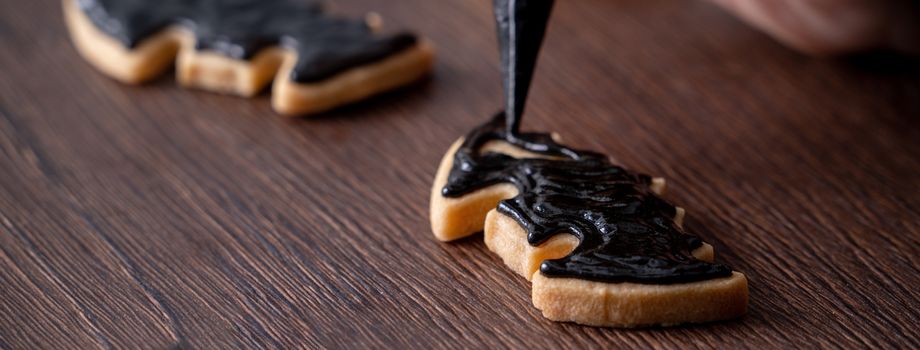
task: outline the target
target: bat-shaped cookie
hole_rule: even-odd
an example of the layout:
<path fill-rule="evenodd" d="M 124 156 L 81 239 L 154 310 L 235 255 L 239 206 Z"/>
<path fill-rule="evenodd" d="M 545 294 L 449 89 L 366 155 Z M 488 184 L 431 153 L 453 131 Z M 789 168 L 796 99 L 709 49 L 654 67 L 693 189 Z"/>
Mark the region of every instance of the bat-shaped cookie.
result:
<path fill-rule="evenodd" d="M 597 153 L 574 150 L 561 145 L 545 134 L 509 133 L 502 113 L 454 144 L 442 160 L 431 192 L 431 224 L 435 236 L 442 241 L 456 240 L 483 230 L 487 247 L 500 256 L 508 266 L 532 282 L 533 303 L 548 319 L 600 326 L 629 327 L 704 322 L 738 317 L 745 313 L 748 299 L 746 276 L 724 265 L 713 263 L 713 247 L 684 232 L 681 227 L 684 211 L 659 198 L 665 187 L 665 180 L 634 173 L 611 163 L 607 158 Z"/>
<path fill-rule="evenodd" d="M 328 16 L 317 5 L 297 0 L 63 0 L 65 17 L 76 48 L 90 63 L 106 74 L 127 83 L 140 83 L 159 76 L 175 62 L 178 82 L 185 86 L 244 96 L 254 96 L 272 81 L 272 104 L 275 110 L 286 115 L 299 115 L 320 112 L 413 82 L 429 72 L 433 61 L 433 49 L 428 42 L 407 33 L 388 35 L 375 33 L 381 22 L 379 16 L 368 16 L 367 20 L 358 21 Z"/>

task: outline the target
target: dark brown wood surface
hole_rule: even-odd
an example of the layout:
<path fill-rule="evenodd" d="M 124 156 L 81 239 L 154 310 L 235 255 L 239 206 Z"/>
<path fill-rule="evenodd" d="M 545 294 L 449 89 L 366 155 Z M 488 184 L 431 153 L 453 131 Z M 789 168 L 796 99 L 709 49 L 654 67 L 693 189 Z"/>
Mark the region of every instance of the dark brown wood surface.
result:
<path fill-rule="evenodd" d="M 716 246 L 718 260 L 748 274 L 751 290 L 749 315 L 739 320 L 692 327 L 632 330 L 603 329 L 546 321 L 531 304 L 529 283 L 509 270 L 476 237 L 447 245 L 433 240 L 428 223 L 428 193 L 436 165 L 451 142 L 498 109 L 501 96 L 490 2 L 465 0 L 335 1 L 334 11 L 354 15 L 376 8 L 393 28 L 412 27 L 437 43 L 440 58 L 432 78 L 411 88 L 311 119 L 289 120 L 272 114 L 266 94 L 252 100 L 181 89 L 168 76 L 141 87 L 123 85 L 103 76 L 79 58 L 66 35 L 57 1 L 0 1 L 0 349 L 266 348 L 463 347 L 598 348 L 920 347 L 920 129 L 920 63 L 881 55 L 843 60 L 819 60 L 795 54 L 708 3 L 695 1 L 561 1 L 557 4 L 525 120 L 526 129 L 558 131 L 571 144 L 615 155 L 625 166 L 669 179 L 669 199 L 689 209 L 687 228 Z"/>

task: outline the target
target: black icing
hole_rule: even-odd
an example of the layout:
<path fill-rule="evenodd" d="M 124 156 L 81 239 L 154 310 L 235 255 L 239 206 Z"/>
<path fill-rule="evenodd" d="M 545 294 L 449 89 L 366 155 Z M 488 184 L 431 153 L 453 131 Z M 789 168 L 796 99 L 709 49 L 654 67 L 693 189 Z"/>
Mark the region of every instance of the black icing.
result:
<path fill-rule="evenodd" d="M 515 112 L 497 114 L 494 118 L 470 132 L 454 156 L 454 163 L 442 193 L 445 197 L 458 197 L 498 183 L 512 183 L 519 191 L 518 196 L 500 202 L 497 210 L 517 221 L 527 233 L 528 243 L 535 246 L 560 233 L 571 233 L 581 241 L 571 254 L 560 259 L 543 261 L 540 272 L 548 277 L 570 277 L 607 282 L 635 282 L 651 284 L 665 284 L 697 281 L 729 276 L 733 272 L 728 266 L 701 261 L 692 257 L 691 251 L 703 245 L 698 237 L 685 233 L 674 222 L 676 208 L 650 191 L 650 176 L 632 172 L 613 164 L 602 154 L 572 149 L 557 143 L 547 134 L 519 132 L 518 127 L 529 84 L 552 4 L 551 0 L 494 0 L 508 107 Z M 480 150 L 487 142 L 504 141 L 521 148 L 550 158 L 514 158 L 507 155 Z"/>
<path fill-rule="evenodd" d="M 570 255 L 560 259 L 544 261 L 539 269 L 544 275 L 552 277 L 570 277 L 609 282 L 636 282 L 654 284 L 689 282 L 729 276 L 733 270 L 724 265 L 700 261 L 691 256 L 691 250 L 701 247 L 702 241 L 698 237 L 684 233 L 674 222 L 675 207 L 650 191 L 650 176 L 632 172 L 612 164 L 601 154 L 572 149 L 553 142 L 548 134 L 518 133 L 512 137 L 505 122 L 505 113 L 499 113 L 492 120 L 469 133 L 454 156 L 454 164 L 442 193 L 445 197 L 458 197 L 498 183 L 511 183 L 519 189 L 519 196 L 499 202 L 497 210 L 517 221 L 527 233 L 529 244 L 538 246 L 556 234 L 571 233 L 580 239 L 580 244 Z M 517 159 L 500 153 L 481 152 L 482 145 L 495 140 L 505 141 L 527 150 L 554 158 L 550 159 L 532 158 Z"/>
<path fill-rule="evenodd" d="M 213 50 L 237 59 L 249 59 L 262 49 L 279 44 L 296 51 L 298 58 L 290 79 L 298 82 L 313 82 L 323 80 L 350 68 L 380 60 L 414 45 L 416 38 L 411 34 L 377 35 L 362 21 L 333 17 L 323 14 L 320 6 L 301 0 L 77 0 L 81 8 L 96 26 L 129 48 L 134 48 L 145 39 L 168 26 L 178 24 L 195 31 L 197 49 Z"/>

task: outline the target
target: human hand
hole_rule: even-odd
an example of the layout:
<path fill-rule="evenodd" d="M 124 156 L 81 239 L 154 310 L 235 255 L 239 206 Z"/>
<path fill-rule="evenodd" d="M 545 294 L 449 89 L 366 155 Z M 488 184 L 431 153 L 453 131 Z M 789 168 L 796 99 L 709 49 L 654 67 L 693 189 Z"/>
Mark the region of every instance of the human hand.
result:
<path fill-rule="evenodd" d="M 839 54 L 863 50 L 886 48 L 920 56 L 920 3 L 909 0 L 711 0 L 787 45 L 808 54 L 823 56 Z"/>

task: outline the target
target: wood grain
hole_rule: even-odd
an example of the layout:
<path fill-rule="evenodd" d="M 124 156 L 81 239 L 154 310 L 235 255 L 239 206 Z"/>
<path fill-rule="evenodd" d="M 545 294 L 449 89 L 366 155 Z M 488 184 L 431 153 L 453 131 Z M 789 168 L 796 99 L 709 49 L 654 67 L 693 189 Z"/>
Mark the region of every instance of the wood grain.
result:
<path fill-rule="evenodd" d="M 451 142 L 498 109 L 501 95 L 489 2 L 464 0 L 336 1 L 333 10 L 355 16 L 374 8 L 395 28 L 412 27 L 432 39 L 440 49 L 435 76 L 420 85 L 312 119 L 288 120 L 271 113 L 268 95 L 251 100 L 177 88 L 171 76 L 142 87 L 125 86 L 100 75 L 79 58 L 66 36 L 57 0 L 0 2 L 0 250 L 0 349 L 267 348 L 533 347 L 714 348 L 920 348 L 920 226 L 920 63 L 886 56 L 820 61 L 791 52 L 706 2 L 581 0 L 558 2 L 527 111 L 525 129 L 558 131 L 571 144 L 612 154 L 626 166 L 669 179 L 669 199 L 689 209 L 688 228 L 716 246 L 717 258 L 751 278 L 751 313 L 740 321 L 667 329 L 614 330 L 548 322 L 530 305 L 529 284 L 509 270 L 475 238 L 444 245 L 432 239 L 427 218 L 427 194 L 438 160 Z"/>

